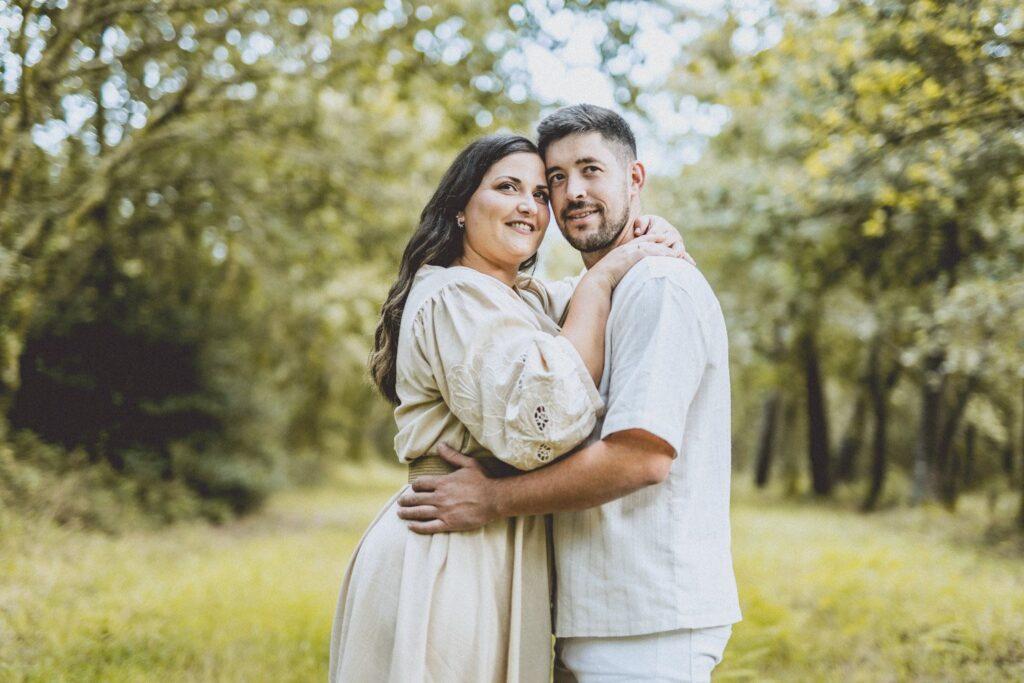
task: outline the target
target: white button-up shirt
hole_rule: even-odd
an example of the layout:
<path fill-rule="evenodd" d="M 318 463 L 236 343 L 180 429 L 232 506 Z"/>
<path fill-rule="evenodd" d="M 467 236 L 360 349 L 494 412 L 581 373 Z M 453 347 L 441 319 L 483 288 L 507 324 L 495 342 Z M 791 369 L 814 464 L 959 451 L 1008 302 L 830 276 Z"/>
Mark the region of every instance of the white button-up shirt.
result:
<path fill-rule="evenodd" d="M 647 258 L 632 268 L 615 289 L 607 327 L 604 373 L 599 390 L 607 408 L 587 444 L 622 430 L 643 429 L 669 443 L 677 453 L 667 480 L 594 509 L 554 515 L 554 542 L 557 579 L 557 636 L 564 637 L 626 636 L 730 624 L 741 618 L 731 558 L 729 515 L 730 477 L 730 395 L 727 336 L 720 305 L 706 280 L 695 267 L 679 259 Z"/>

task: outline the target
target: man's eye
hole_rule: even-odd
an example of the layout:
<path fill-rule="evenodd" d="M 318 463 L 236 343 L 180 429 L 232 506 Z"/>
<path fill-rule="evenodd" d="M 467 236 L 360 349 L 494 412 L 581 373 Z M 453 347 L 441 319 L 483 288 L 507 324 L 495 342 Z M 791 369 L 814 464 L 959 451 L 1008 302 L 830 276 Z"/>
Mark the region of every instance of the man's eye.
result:
<path fill-rule="evenodd" d="M 596 172 L 600 171 L 600 168 L 595 166 L 586 166 L 584 169 L 585 172 L 590 173 Z"/>
<path fill-rule="evenodd" d="M 552 184 L 563 181 L 565 177 L 561 174 L 554 174 L 549 176 L 548 180 L 549 184 Z"/>

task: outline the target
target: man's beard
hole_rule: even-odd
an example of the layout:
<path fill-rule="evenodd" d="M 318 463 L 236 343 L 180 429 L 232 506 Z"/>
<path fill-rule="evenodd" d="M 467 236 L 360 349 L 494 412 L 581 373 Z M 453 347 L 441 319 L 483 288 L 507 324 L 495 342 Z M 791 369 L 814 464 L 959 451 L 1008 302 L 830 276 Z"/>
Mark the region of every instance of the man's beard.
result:
<path fill-rule="evenodd" d="M 563 226 L 568 222 L 566 216 L 569 212 L 588 209 L 598 211 L 601 219 L 596 232 L 581 234 L 571 233 L 567 230 L 563 230 L 563 234 L 572 247 L 583 253 L 588 253 L 602 250 L 612 245 L 619 236 L 628 221 L 629 209 L 628 202 L 623 201 L 623 210 L 619 216 L 611 218 L 596 204 L 579 201 L 570 203 L 563 211 L 561 216 Z"/>

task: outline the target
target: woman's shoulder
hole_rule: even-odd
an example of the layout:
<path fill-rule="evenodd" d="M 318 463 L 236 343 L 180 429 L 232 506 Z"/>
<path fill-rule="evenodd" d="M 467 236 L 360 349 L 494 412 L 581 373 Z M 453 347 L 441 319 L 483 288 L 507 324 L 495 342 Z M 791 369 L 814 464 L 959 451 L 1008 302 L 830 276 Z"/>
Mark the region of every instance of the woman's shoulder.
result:
<path fill-rule="evenodd" d="M 460 266 L 438 266 L 428 265 L 420 268 L 415 277 L 410 293 L 410 300 L 414 297 L 424 301 L 443 293 L 454 292 L 471 295 L 476 294 L 482 295 L 485 299 L 506 299 L 515 294 L 510 288 L 495 278 L 468 267 Z"/>
<path fill-rule="evenodd" d="M 428 309 L 433 310 L 439 308 L 443 310 L 449 306 L 457 306 L 463 314 L 468 310 L 483 312 L 489 309 L 497 310 L 516 304 L 517 298 L 513 290 L 503 283 L 494 278 L 467 267 L 457 266 L 444 267 L 427 265 L 420 268 L 415 277 L 405 308 L 404 319 L 411 321 Z M 427 306 L 432 303 L 440 306 Z"/>

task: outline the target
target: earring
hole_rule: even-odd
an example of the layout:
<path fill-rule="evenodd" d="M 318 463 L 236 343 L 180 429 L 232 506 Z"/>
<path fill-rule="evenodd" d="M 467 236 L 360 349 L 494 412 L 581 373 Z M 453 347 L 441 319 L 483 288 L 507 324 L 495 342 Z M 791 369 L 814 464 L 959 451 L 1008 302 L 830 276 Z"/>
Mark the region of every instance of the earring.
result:
<path fill-rule="evenodd" d="M 456 220 L 458 227 L 464 229 L 465 227 L 465 216 L 461 214 L 457 215 Z"/>

